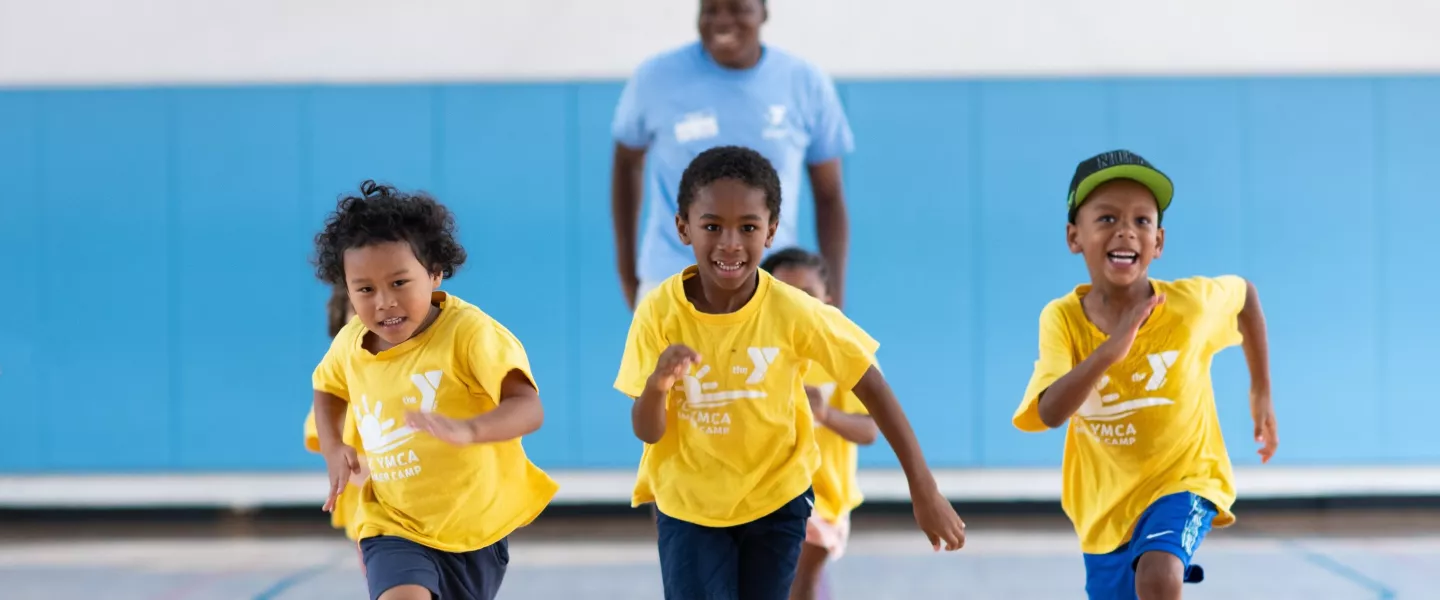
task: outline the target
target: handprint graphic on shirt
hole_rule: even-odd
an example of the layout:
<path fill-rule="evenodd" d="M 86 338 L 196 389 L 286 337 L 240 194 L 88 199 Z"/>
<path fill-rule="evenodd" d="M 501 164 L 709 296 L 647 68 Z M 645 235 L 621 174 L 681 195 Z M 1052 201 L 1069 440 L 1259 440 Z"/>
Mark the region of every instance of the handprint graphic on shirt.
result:
<path fill-rule="evenodd" d="M 410 440 L 418 432 L 413 427 L 401 424 L 397 429 L 395 418 L 381 420 L 383 401 L 377 400 L 372 409 L 366 396 L 362 394 L 359 404 L 354 406 L 357 429 L 360 435 L 364 449 L 367 454 L 383 453 L 395 449 Z M 443 376 L 443 371 L 436 370 L 410 376 L 411 380 L 420 393 L 420 412 L 429 413 L 436 411 L 438 387 Z"/>
<path fill-rule="evenodd" d="M 406 424 L 394 429 L 395 419 L 391 418 L 381 421 L 379 417 L 383 408 L 383 402 L 377 400 L 372 410 L 366 396 L 362 394 L 359 404 L 354 406 L 357 428 L 366 454 L 375 454 L 387 452 L 403 444 L 415 435 L 416 431 Z"/>

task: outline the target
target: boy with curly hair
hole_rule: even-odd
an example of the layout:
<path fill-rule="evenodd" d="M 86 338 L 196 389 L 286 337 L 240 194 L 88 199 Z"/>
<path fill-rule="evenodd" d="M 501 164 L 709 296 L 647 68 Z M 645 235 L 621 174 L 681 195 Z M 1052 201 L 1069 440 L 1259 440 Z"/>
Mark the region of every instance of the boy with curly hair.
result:
<path fill-rule="evenodd" d="M 424 194 L 409 194 L 368 181 L 361 186 L 361 195 L 343 198 L 316 238 L 318 278 L 330 284 L 344 286 L 357 317 L 341 330 L 313 375 L 314 407 L 320 448 L 327 465 L 330 489 L 324 509 L 330 511 L 352 475 L 360 470 L 357 453 L 342 437 L 345 410 L 353 413 L 371 475 L 361 486 L 355 525 L 371 600 L 428 600 L 432 597 L 494 599 L 508 566 L 508 534 L 532 521 L 552 500 L 559 486 L 527 458 L 519 438 L 540 428 L 544 413 L 523 345 L 502 325 L 476 307 L 437 289 L 464 263 L 467 255 L 456 239 L 451 211 Z"/>

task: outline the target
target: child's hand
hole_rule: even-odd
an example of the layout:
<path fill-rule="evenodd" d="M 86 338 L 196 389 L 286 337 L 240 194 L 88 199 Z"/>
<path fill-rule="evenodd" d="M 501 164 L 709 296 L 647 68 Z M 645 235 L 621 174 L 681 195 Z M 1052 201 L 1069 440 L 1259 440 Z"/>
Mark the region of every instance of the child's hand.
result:
<path fill-rule="evenodd" d="M 927 536 L 935 551 L 940 551 L 942 540 L 946 551 L 954 551 L 963 547 L 965 539 L 965 525 L 958 515 L 949 501 L 932 485 L 929 490 L 918 494 L 912 489 L 912 502 L 917 523 L 921 529 Z"/>
<path fill-rule="evenodd" d="M 357 488 L 362 487 L 370 475 L 370 471 L 368 467 L 368 461 L 357 453 L 357 458 L 359 458 L 360 468 L 356 473 L 352 474 L 349 480 L 349 484 Z"/>
<path fill-rule="evenodd" d="M 332 512 L 335 506 L 337 498 L 345 488 L 351 477 L 361 472 L 361 463 L 354 448 L 347 445 L 341 444 L 322 454 L 326 464 L 329 483 L 329 489 L 327 498 L 321 509 L 326 512 Z"/>
<path fill-rule="evenodd" d="M 829 406 L 824 400 L 822 393 L 818 388 L 806 385 L 804 388 L 816 423 L 821 424 L 825 423 L 829 415 Z"/>
<path fill-rule="evenodd" d="M 1277 424 L 1272 402 L 1268 391 L 1251 391 L 1251 410 L 1254 423 L 1254 434 L 1256 442 L 1263 445 L 1258 452 L 1262 459 L 1262 463 L 1268 463 L 1275 453 L 1278 446 Z"/>
<path fill-rule="evenodd" d="M 1152 313 L 1154 309 L 1165 301 L 1165 294 L 1156 294 L 1144 302 L 1131 307 L 1122 313 L 1115 332 L 1103 345 L 1109 346 L 1108 350 L 1112 353 L 1108 358 L 1113 362 L 1118 362 L 1128 355 L 1141 326 Z"/>
<path fill-rule="evenodd" d="M 691 348 L 680 344 L 675 344 L 666 348 L 658 358 L 656 368 L 650 378 L 650 387 L 655 390 L 669 392 L 681 378 L 685 376 L 690 366 L 700 362 L 701 356 Z"/>
<path fill-rule="evenodd" d="M 475 443 L 477 433 L 471 423 L 466 420 L 454 419 L 432 412 L 407 411 L 405 418 L 408 425 L 414 428 L 425 432 L 438 439 L 457 446 Z"/>

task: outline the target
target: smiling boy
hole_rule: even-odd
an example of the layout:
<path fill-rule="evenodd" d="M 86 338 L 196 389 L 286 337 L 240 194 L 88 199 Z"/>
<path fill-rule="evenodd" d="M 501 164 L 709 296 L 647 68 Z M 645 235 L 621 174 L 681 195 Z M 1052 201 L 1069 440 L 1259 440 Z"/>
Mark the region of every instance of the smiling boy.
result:
<path fill-rule="evenodd" d="M 1276 448 L 1276 423 L 1271 399 L 1265 321 L 1254 285 L 1233 275 L 1163 281 L 1148 277 L 1149 264 L 1160 257 L 1166 240 L 1161 221 L 1175 193 L 1171 180 L 1137 154 L 1119 149 L 1081 161 L 1070 184 L 1066 237 L 1070 252 L 1083 255 L 1091 281 L 1050 302 L 1040 314 L 1039 358 L 1012 424 L 1025 432 L 1040 432 L 1069 423 L 1063 462 L 1062 506 L 1075 526 L 1084 554 L 1090 600 L 1179 599 L 1182 583 L 1200 582 L 1204 573 L 1191 559 L 1210 528 L 1233 524 L 1234 478 L 1219 422 L 1210 375 L 1211 360 L 1219 351 L 1242 342 L 1251 377 L 1251 409 L 1262 460 L 1269 461 Z"/>

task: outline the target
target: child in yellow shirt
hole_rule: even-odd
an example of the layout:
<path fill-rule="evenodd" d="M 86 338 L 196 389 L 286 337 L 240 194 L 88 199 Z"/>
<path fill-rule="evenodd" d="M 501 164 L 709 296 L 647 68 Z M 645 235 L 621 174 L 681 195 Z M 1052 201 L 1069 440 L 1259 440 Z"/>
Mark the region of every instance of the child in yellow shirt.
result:
<path fill-rule="evenodd" d="M 508 534 L 532 521 L 549 503 L 559 486 L 527 458 L 519 438 L 540 428 L 544 412 L 523 346 L 505 327 L 476 307 L 437 289 L 467 258 L 455 235 L 455 224 L 450 211 L 427 195 L 407 193 L 366 181 L 359 196 L 343 198 L 316 238 L 316 274 L 327 283 L 344 286 L 356 317 L 341 329 L 313 374 L 314 412 L 320 449 L 326 462 L 331 487 L 324 508 L 330 512 L 352 478 L 361 472 L 359 453 L 342 439 L 346 411 L 353 416 L 370 474 L 360 487 L 354 525 L 371 600 L 429 600 L 433 597 L 491 600 L 496 596 L 509 563 Z"/>
<path fill-rule="evenodd" d="M 805 377 L 805 389 L 816 428 L 815 436 L 821 457 L 820 466 L 813 478 L 815 509 L 807 524 L 807 531 L 790 596 L 790 600 L 816 600 L 829 597 L 824 574 L 826 564 L 843 556 L 850 532 L 850 513 L 864 501 L 858 485 L 858 445 L 871 445 L 877 438 L 879 429 L 853 391 L 837 389 L 835 379 L 813 364 Z M 822 256 L 793 246 L 771 253 L 761 264 L 761 269 L 782 281 L 830 305 L 831 299 L 828 290 L 828 268 Z M 866 340 L 875 348 L 874 340 Z"/>
<path fill-rule="evenodd" d="M 1083 256 L 1091 280 L 1045 306 L 1040 318 L 1039 359 L 1012 423 L 1023 431 L 1042 431 L 1068 424 L 1063 464 L 1062 506 L 1077 530 L 1086 568 L 1086 591 L 1090 600 L 1179 600 L 1183 583 L 1199 583 L 1204 571 L 1191 560 L 1210 529 L 1234 523 L 1231 506 L 1235 498 L 1231 465 L 1220 426 L 1209 373 L 1214 354 L 1242 342 L 1251 377 L 1250 406 L 1262 460 L 1269 461 L 1277 446 L 1275 414 L 1271 400 L 1265 323 L 1255 286 L 1236 276 L 1198 277 L 1169 281 L 1149 278 L 1147 266 L 1161 255 L 1166 239 L 1161 220 L 1175 193 L 1171 180 L 1142 157 L 1119 149 L 1086 159 L 1077 166 L 1068 197 L 1067 242 L 1072 252 Z"/>
<path fill-rule="evenodd" d="M 963 524 L 936 484 L 901 407 L 881 373 L 874 367 L 873 340 L 838 310 L 758 269 L 763 252 L 773 241 L 781 205 L 779 177 L 765 157 L 747 148 L 723 146 L 701 152 L 684 171 L 679 188 L 676 222 L 680 239 L 694 250 L 696 262 L 643 297 L 636 309 L 614 387 L 632 399 L 632 428 L 644 445 L 632 505 L 655 502 L 664 597 L 671 600 L 711 599 L 782 600 L 788 598 L 814 500 L 810 482 L 821 461 L 810 411 L 804 408 L 803 376 L 813 363 L 835 377 L 837 389 L 854 390 L 889 441 L 908 477 L 917 523 L 936 549 L 957 550 L 963 543 Z"/>

